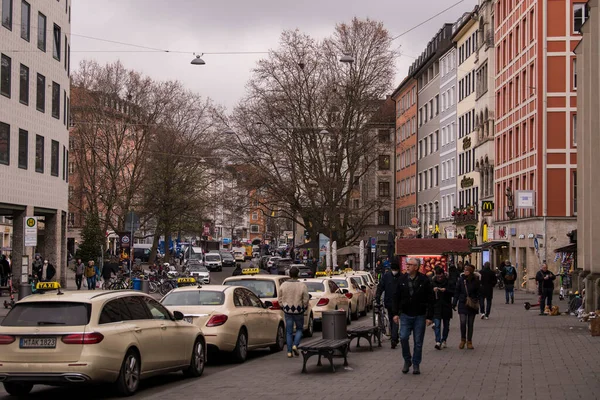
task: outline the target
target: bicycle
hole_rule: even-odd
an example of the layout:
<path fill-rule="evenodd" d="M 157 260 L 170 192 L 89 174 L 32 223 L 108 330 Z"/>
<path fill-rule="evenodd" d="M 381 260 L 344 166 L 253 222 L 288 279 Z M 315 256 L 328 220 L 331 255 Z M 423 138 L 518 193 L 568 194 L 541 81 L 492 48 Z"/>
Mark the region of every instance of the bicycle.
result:
<path fill-rule="evenodd" d="M 384 306 L 379 303 L 375 303 L 373 309 L 373 325 L 379 327 L 379 332 L 388 338 L 391 336 L 389 319 L 386 311 Z"/>

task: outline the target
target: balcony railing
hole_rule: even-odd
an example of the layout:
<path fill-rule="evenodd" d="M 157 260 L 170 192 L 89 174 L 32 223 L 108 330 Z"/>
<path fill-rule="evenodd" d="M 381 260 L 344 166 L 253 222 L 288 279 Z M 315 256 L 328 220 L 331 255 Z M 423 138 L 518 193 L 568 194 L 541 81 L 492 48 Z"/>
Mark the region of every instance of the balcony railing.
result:
<path fill-rule="evenodd" d="M 452 214 L 455 224 L 468 223 L 478 222 L 478 215 L 479 213 L 477 205 L 473 206 L 468 206 L 460 208 L 455 208 Z"/>

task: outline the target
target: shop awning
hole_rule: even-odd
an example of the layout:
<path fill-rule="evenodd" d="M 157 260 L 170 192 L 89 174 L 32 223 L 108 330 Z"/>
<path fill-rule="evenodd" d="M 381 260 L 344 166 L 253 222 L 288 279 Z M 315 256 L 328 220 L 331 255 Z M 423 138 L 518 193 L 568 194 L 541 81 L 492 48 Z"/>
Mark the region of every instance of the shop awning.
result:
<path fill-rule="evenodd" d="M 481 244 L 481 249 L 484 250 L 492 249 L 498 247 L 505 246 L 509 246 L 510 243 L 507 241 L 491 241 L 489 242 L 485 242 Z"/>
<path fill-rule="evenodd" d="M 459 254 L 467 254 L 471 253 L 471 247 L 468 239 L 398 239 L 396 242 L 396 255 L 438 255 L 454 253 Z"/>
<path fill-rule="evenodd" d="M 577 245 L 578 244 L 575 243 L 565 246 L 555 249 L 555 253 L 576 253 L 577 251 Z"/>
<path fill-rule="evenodd" d="M 358 254 L 360 253 L 360 249 L 359 246 L 348 246 L 338 250 L 337 253 L 338 256 L 343 255 L 351 255 Z"/>

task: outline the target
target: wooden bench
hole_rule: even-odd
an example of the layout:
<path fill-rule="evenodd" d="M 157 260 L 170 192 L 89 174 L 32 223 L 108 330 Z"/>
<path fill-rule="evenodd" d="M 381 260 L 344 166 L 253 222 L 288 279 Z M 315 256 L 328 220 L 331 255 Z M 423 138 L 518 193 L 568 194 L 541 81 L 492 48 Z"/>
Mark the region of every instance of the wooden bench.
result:
<path fill-rule="evenodd" d="M 303 364 L 302 373 L 307 373 L 306 365 L 309 358 L 315 355 L 319 356 L 317 366 L 322 366 L 321 359 L 322 356 L 329 360 L 331 366 L 332 372 L 335 372 L 335 368 L 333 362 L 333 358 L 336 351 L 339 351 L 344 359 L 344 366 L 348 366 L 347 357 L 350 343 L 350 339 L 333 340 L 323 339 L 320 339 L 311 341 L 301 345 L 299 348 L 303 356 Z"/>
<path fill-rule="evenodd" d="M 381 342 L 381 334 L 380 330 L 378 326 L 365 325 L 363 326 L 358 326 L 347 330 L 348 337 L 350 341 L 356 338 L 357 342 L 356 348 L 360 347 L 360 339 L 363 338 L 367 340 L 369 344 L 370 351 L 374 351 L 373 350 L 372 344 L 374 336 L 378 342 L 378 347 L 382 347 Z"/>

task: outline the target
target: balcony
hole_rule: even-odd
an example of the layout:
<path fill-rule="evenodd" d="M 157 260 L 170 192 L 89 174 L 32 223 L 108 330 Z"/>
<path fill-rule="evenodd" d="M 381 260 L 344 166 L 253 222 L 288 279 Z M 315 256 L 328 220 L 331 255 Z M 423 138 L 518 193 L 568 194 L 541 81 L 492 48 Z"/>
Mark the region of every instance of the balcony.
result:
<path fill-rule="evenodd" d="M 454 208 L 454 210 L 451 214 L 454 219 L 455 224 L 478 223 L 478 215 L 479 213 L 477 205 L 474 206 L 468 206 L 460 208 Z"/>

